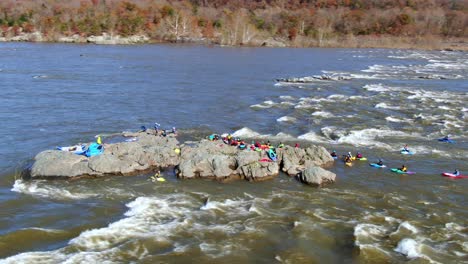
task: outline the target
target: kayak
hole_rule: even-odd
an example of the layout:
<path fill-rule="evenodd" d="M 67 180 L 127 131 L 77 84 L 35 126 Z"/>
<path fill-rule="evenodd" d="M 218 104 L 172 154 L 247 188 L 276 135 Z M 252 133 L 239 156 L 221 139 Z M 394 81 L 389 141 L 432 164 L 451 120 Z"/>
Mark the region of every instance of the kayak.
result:
<path fill-rule="evenodd" d="M 351 167 L 352 165 L 352 163 L 350 162 L 345 162 L 345 165 Z"/>
<path fill-rule="evenodd" d="M 350 158 L 352 159 L 350 160 L 354 160 L 365 161 L 368 159 L 366 157 L 358 158 L 354 156 Z"/>
<path fill-rule="evenodd" d="M 380 165 L 376 163 L 372 163 L 368 164 L 372 167 L 379 168 L 384 168 L 387 166 L 385 165 Z"/>
<path fill-rule="evenodd" d="M 392 168 L 391 171 L 399 174 L 415 174 L 415 172 L 410 171 L 406 171 L 406 172 L 399 170 L 401 169 L 396 168 Z"/>
<path fill-rule="evenodd" d="M 61 147 L 57 147 L 57 150 L 71 152 L 77 154 L 82 154 L 85 150 L 86 146 L 84 145 L 74 145 L 76 146 Z"/>
<path fill-rule="evenodd" d="M 273 149 L 269 149 L 267 152 L 267 153 L 269 157 L 272 161 L 276 161 L 277 160 L 277 156 L 274 150 Z"/>
<path fill-rule="evenodd" d="M 443 172 L 445 173 L 440 174 L 445 177 L 456 178 L 468 178 L 468 175 L 455 175 L 451 173 Z"/>
<path fill-rule="evenodd" d="M 438 141 L 443 142 L 451 143 L 455 143 L 455 141 L 450 139 L 449 139 L 442 138 L 438 139 Z"/>
<path fill-rule="evenodd" d="M 402 149 L 400 152 L 401 154 L 406 155 L 412 155 L 415 153 L 411 151 L 409 151 Z"/>

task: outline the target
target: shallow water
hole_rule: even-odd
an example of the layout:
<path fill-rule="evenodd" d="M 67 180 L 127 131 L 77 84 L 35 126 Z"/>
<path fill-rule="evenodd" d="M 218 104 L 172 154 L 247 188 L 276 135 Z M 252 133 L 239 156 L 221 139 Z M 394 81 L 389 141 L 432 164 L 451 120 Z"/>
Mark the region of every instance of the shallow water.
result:
<path fill-rule="evenodd" d="M 467 196 L 468 179 L 453 180 L 441 177 L 439 173 L 457 168 L 467 174 L 468 53 L 431 51 L 397 50 L 228 48 L 173 45 L 109 46 L 17 43 L 1 43 L 0 80 L 2 85 L 0 144 L 0 206 L 0 262 L 13 263 L 19 262 L 74 263 L 103 261 L 152 263 L 156 262 L 301 263 L 385 262 L 398 263 L 414 260 L 418 263 L 460 263 L 468 261 Z M 166 128 L 176 126 L 184 138 L 199 138 L 214 132 L 230 132 L 243 137 L 267 137 L 273 142 L 318 143 L 341 154 L 360 151 L 372 162 L 382 157 L 389 168 L 406 164 L 416 175 L 396 175 L 385 169 L 373 169 L 365 162 L 357 162 L 350 169 L 338 161 L 331 169 L 339 176 L 336 184 L 320 189 L 308 187 L 283 174 L 270 182 L 250 183 L 241 181 L 224 184 L 205 180 L 178 181 L 169 170 L 164 172 L 167 182 L 155 184 L 147 180 L 149 175 L 68 181 L 23 181 L 14 179 L 39 151 L 59 146 L 92 141 L 97 134 L 107 135 L 122 131 L 136 130 L 142 125 L 151 126 L 156 121 Z M 318 81 L 307 84 L 274 83 L 275 78 L 312 76 L 322 74 L 351 78 L 343 81 Z M 457 144 L 440 143 L 436 139 L 450 133 Z M 411 156 L 399 155 L 399 149 L 406 144 L 416 153 Z"/>

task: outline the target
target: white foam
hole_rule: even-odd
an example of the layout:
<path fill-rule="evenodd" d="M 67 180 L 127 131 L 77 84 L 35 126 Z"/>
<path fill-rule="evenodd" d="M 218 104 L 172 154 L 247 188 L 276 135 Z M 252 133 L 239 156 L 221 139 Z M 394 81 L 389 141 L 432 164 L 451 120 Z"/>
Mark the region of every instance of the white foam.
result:
<path fill-rule="evenodd" d="M 249 107 L 254 108 L 270 108 L 276 105 L 277 103 L 274 102 L 270 100 L 266 101 L 262 102 L 264 103 L 252 105 Z"/>
<path fill-rule="evenodd" d="M 279 96 L 280 99 L 285 100 L 294 100 L 296 99 L 292 96 L 287 95 L 286 95 Z"/>
<path fill-rule="evenodd" d="M 335 117 L 332 113 L 325 111 L 317 111 L 311 114 L 313 116 L 325 118 L 330 118 Z"/>
<path fill-rule="evenodd" d="M 342 137 L 337 140 L 338 143 L 345 143 L 350 144 L 356 146 L 372 146 L 384 148 L 389 149 L 393 149 L 389 145 L 381 142 L 377 139 L 388 137 L 415 137 L 415 135 L 410 134 L 396 130 L 384 129 L 368 128 L 370 129 L 357 130 L 353 130 L 348 133 L 348 135 Z"/>
<path fill-rule="evenodd" d="M 237 137 L 249 138 L 262 137 L 262 135 L 257 132 L 254 131 L 249 128 L 245 127 L 241 129 L 236 131 L 232 134 L 232 136 Z"/>
<path fill-rule="evenodd" d="M 404 239 L 400 241 L 394 251 L 398 252 L 406 256 L 411 259 L 414 258 L 421 257 L 421 247 L 414 239 L 408 238 L 404 238 Z"/>
<path fill-rule="evenodd" d="M 61 188 L 55 187 L 49 184 L 45 181 L 38 180 L 26 181 L 20 180 L 16 180 L 11 191 L 27 194 L 35 196 L 52 198 L 61 199 L 85 199 L 99 196 L 95 193 L 87 193 L 71 192 L 67 190 L 62 186 Z"/>
<path fill-rule="evenodd" d="M 386 105 L 388 104 L 381 102 L 383 103 L 379 103 L 374 106 L 374 108 L 392 109 L 393 110 L 401 110 L 401 107 L 400 106 L 396 106 Z"/>
<path fill-rule="evenodd" d="M 288 122 L 293 123 L 291 122 L 296 122 L 297 120 L 296 118 L 287 116 L 284 116 L 279 118 L 275 121 L 280 122 Z"/>
<path fill-rule="evenodd" d="M 298 139 L 300 139 L 315 142 L 321 142 L 323 143 L 328 142 L 327 140 L 322 137 L 318 135 L 314 132 L 313 133 L 312 131 L 305 134 L 299 136 Z"/>
<path fill-rule="evenodd" d="M 387 116 L 385 119 L 389 122 L 399 123 L 403 123 L 403 122 L 407 123 L 411 123 L 413 121 L 412 119 L 408 119 L 400 118 L 392 116 Z"/>
<path fill-rule="evenodd" d="M 405 221 L 401 223 L 398 228 L 396 232 L 397 233 L 401 231 L 401 229 L 405 229 L 409 231 L 414 234 L 418 233 L 419 232 L 417 228 L 409 223 L 408 221 Z"/>
<path fill-rule="evenodd" d="M 373 240 L 374 241 L 373 237 L 377 236 L 379 237 L 384 235 L 386 231 L 384 227 L 372 224 L 360 223 L 354 227 L 354 231 L 355 243 L 356 246 L 360 246 L 366 244 L 371 244 Z"/>

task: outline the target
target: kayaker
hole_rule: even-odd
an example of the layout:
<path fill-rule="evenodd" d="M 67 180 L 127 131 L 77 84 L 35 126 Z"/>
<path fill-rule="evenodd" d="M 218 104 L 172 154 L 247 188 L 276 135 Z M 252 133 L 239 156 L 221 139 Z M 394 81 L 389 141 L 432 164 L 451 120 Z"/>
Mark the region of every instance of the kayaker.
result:
<path fill-rule="evenodd" d="M 359 152 L 357 152 L 356 157 L 358 159 L 364 158 L 363 157 L 363 155 Z"/>
<path fill-rule="evenodd" d="M 351 160 L 352 156 L 351 152 L 348 152 L 347 157 L 349 157 Z"/>
<path fill-rule="evenodd" d="M 332 157 L 337 157 L 337 155 L 336 150 L 333 150 L 331 154 Z"/>
<path fill-rule="evenodd" d="M 408 152 L 410 152 L 409 148 L 408 150 L 408 145 L 407 144 L 403 147 L 403 151 Z"/>
<path fill-rule="evenodd" d="M 158 171 L 150 178 L 152 181 L 153 182 L 159 181 L 157 180 L 161 178 L 161 176 L 160 171 Z"/>
<path fill-rule="evenodd" d="M 377 165 L 382 166 L 383 164 L 383 162 L 380 158 L 377 164 Z"/>
<path fill-rule="evenodd" d="M 345 156 L 345 160 L 344 158 L 345 163 L 351 163 L 351 158 L 349 156 Z"/>
<path fill-rule="evenodd" d="M 460 173 L 458 169 L 454 169 L 456 170 L 453 172 L 453 175 L 458 176 L 460 175 Z"/>
<path fill-rule="evenodd" d="M 398 168 L 398 170 L 405 172 L 407 172 L 407 167 L 403 164 L 401 168 Z"/>

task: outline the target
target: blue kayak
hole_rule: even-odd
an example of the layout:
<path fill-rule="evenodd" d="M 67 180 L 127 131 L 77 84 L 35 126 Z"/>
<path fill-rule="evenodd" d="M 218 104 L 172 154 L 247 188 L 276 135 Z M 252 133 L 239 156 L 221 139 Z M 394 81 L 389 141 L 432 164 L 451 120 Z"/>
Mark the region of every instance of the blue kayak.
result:
<path fill-rule="evenodd" d="M 406 155 L 413 155 L 414 153 L 414 152 L 407 150 L 402 149 L 400 152 L 401 154 Z"/>
<path fill-rule="evenodd" d="M 267 153 L 269 157 L 272 161 L 276 161 L 277 160 L 277 156 L 274 150 L 273 149 L 269 149 Z"/>
<path fill-rule="evenodd" d="M 368 164 L 372 167 L 379 168 L 384 168 L 387 166 L 385 165 L 380 165 L 376 163 L 372 163 Z"/>
<path fill-rule="evenodd" d="M 442 138 L 438 139 L 438 141 L 442 142 L 451 143 L 455 143 L 455 141 L 450 139 Z"/>

